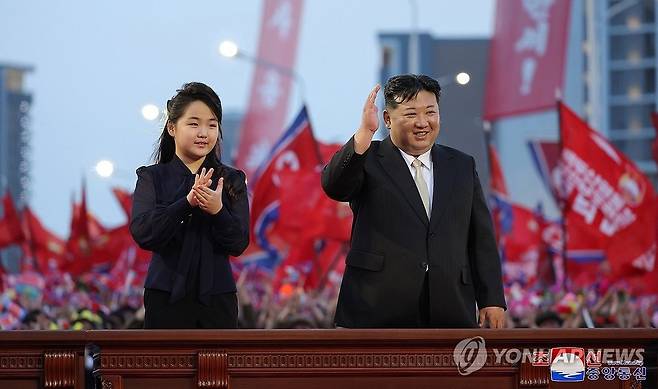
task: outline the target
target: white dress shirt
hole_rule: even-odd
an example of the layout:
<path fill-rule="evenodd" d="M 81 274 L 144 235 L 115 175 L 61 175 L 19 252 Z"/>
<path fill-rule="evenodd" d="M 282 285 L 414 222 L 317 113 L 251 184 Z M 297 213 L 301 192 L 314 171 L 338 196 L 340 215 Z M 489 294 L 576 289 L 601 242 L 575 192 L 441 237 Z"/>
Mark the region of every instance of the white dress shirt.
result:
<path fill-rule="evenodd" d="M 431 213 L 433 197 L 433 188 L 434 184 L 433 179 L 433 165 L 431 155 L 431 149 L 417 157 L 422 162 L 421 173 L 424 179 L 428 186 L 429 202 L 429 208 Z M 411 175 L 413 181 L 415 177 L 415 168 L 411 165 L 416 157 L 410 155 L 399 149 L 402 156 L 406 163 Z"/>

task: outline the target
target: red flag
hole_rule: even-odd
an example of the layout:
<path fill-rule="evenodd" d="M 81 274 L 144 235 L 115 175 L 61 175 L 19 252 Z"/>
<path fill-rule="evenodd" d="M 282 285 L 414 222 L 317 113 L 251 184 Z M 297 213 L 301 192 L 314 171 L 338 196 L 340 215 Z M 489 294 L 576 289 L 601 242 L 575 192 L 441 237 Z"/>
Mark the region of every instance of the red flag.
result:
<path fill-rule="evenodd" d="M 130 219 L 132 207 L 132 194 L 123 189 L 114 187 L 116 188 L 112 188 L 113 193 L 121 206 L 128 219 Z"/>
<path fill-rule="evenodd" d="M 560 167 L 560 146 L 558 142 L 548 141 L 530 141 L 528 144 L 534 164 L 547 190 L 553 195 L 556 205 L 560 205 L 560 189 L 562 173 Z M 566 255 L 576 263 L 584 264 L 604 261 L 605 255 L 601 248 L 603 244 L 599 236 L 591 236 L 590 229 L 578 230 L 572 225 L 569 236 L 569 250 Z M 547 223 L 545 228 L 550 249 L 559 256 L 564 255 L 561 221 Z"/>
<path fill-rule="evenodd" d="M 551 226 L 555 226 L 558 232 L 561 233 L 560 227 L 556 224 L 546 219 L 540 210 L 536 215 L 540 226 L 542 242 L 539 250 L 539 256 L 537 260 L 535 274 L 535 286 L 542 288 L 550 287 L 557 284 L 562 285 L 564 273 L 563 271 L 564 267 L 560 256 L 558 264 L 557 258 L 562 252 L 557 250 L 552 250 L 551 239 Z"/>
<path fill-rule="evenodd" d="M 489 183 L 491 210 L 494 223 L 495 234 L 499 249 L 502 250 L 502 246 L 501 238 L 504 233 L 508 233 L 511 229 L 511 225 L 513 218 L 513 211 L 508 197 L 508 193 L 501 165 L 496 150 L 490 143 L 488 146 L 489 171 L 490 179 Z"/>
<path fill-rule="evenodd" d="M 318 147 L 322 162 L 320 163 L 325 164 L 332 158 L 335 153 L 339 151 L 343 144 L 335 143 L 329 143 L 317 142 Z"/>
<path fill-rule="evenodd" d="M 242 122 L 240 133 L 240 141 L 236 158 L 236 165 L 245 171 L 249 180 L 265 160 L 269 152 L 283 131 L 288 108 L 288 96 L 295 77 L 293 71 L 295 63 L 302 10 L 302 0 L 279 1 L 268 0 L 264 1 L 258 50 L 255 57 L 259 59 L 253 75 L 248 109 Z"/>
<path fill-rule="evenodd" d="M 587 234 L 589 239 L 599 244 L 605 251 L 612 275 L 617 278 L 633 275 L 639 275 L 654 270 L 656 245 L 656 210 L 655 195 L 652 184 L 629 159 L 564 105 L 560 103 L 559 107 L 561 134 L 563 147 L 560 163 L 562 167 L 560 189 L 565 200 L 564 215 L 566 222 L 568 244 L 571 248 L 572 238 L 575 234 Z"/>
<path fill-rule="evenodd" d="M 142 286 L 147 270 L 148 263 L 141 260 L 138 246 L 134 242 L 130 233 L 128 223 L 108 231 L 109 237 L 107 245 L 103 249 L 107 258 L 110 260 L 111 269 L 109 272 L 109 279 L 113 281 L 108 283 L 108 286 L 115 291 L 125 291 L 126 287 L 135 286 L 137 287 Z"/>
<path fill-rule="evenodd" d="M 564 73 L 571 2 L 567 0 L 545 1 L 498 0 L 496 4 L 495 26 L 490 51 L 484 117 L 489 120 L 509 115 L 549 108 L 553 107 L 556 90 L 561 90 L 564 82 Z"/>
<path fill-rule="evenodd" d="M 85 204 L 81 203 L 79 204 L 73 204 L 73 214 L 72 219 L 80 221 L 86 219 L 87 221 L 87 228 L 88 234 L 92 242 L 102 236 L 107 232 L 107 228 L 102 225 L 96 216 L 89 212 Z"/>
<path fill-rule="evenodd" d="M 490 173 L 490 191 L 492 198 L 492 212 L 499 245 L 504 260 L 508 262 L 508 267 L 518 267 L 523 263 L 524 274 L 531 274 L 536 267 L 536 262 L 541 241 L 541 229 L 534 211 L 510 201 L 503 172 L 496 149 L 492 145 L 488 145 L 488 150 Z M 532 268 L 532 271 L 526 270 Z"/>
<path fill-rule="evenodd" d="M 282 286 L 286 285 L 294 287 L 299 287 L 303 286 L 308 276 L 311 272 L 319 250 L 317 246 L 320 242 L 312 238 L 308 238 L 303 240 L 299 240 L 295 245 L 291 246 L 287 256 L 282 261 L 276 269 L 272 283 L 272 288 L 275 293 L 279 293 Z M 282 293 L 286 294 L 285 288 Z"/>
<path fill-rule="evenodd" d="M 504 277 L 509 281 L 520 281 L 528 285 L 538 284 L 542 286 L 552 286 L 558 281 L 555 256 L 562 253 L 561 249 L 550 250 L 550 242 L 561 247 L 561 240 L 549 242 L 554 232 L 561 234 L 559 225 L 545 220 L 540 210 L 536 211 L 514 203 L 509 200 L 503 172 L 495 148 L 489 144 L 491 208 L 497 240 L 503 262 Z M 550 229 L 556 227 L 557 231 Z"/>
<path fill-rule="evenodd" d="M 321 204 L 323 194 L 320 186 L 320 174 L 317 170 L 297 171 L 292 171 L 288 170 L 279 174 L 280 181 L 279 194 L 279 217 L 274 228 L 277 234 L 289 243 L 294 244 L 306 239 L 312 239 L 316 237 L 316 233 L 310 233 L 309 228 L 314 228 L 311 223 L 316 220 L 315 216 Z"/>
<path fill-rule="evenodd" d="M 89 216 L 87 211 L 86 190 L 85 184 L 83 182 L 82 191 L 82 198 L 80 204 L 72 203 L 72 210 L 69 240 L 67 244 L 67 250 L 76 252 L 83 251 L 89 251 L 90 242 L 90 229 Z"/>
<path fill-rule="evenodd" d="M 328 198 L 322 190 L 324 204 L 321 209 L 325 210 L 323 216 L 324 223 L 323 230 L 318 233 L 322 236 L 340 241 L 347 242 L 351 239 L 352 213 L 348 203 L 344 202 L 337 202 Z M 343 146 L 340 144 L 326 144 L 318 142 L 319 149 L 323 165 L 332 158 L 332 156 Z"/>
<path fill-rule="evenodd" d="M 279 217 L 279 211 L 282 181 L 281 177 L 286 171 L 299 172 L 306 172 L 316 170 L 320 163 L 317 147 L 305 107 L 304 106 L 290 127 L 272 150 L 266 164 L 261 167 L 256 175 L 251 208 L 251 231 L 252 237 L 250 246 L 240 258 L 245 261 L 257 261 L 272 270 L 280 258 L 280 253 L 285 247 L 280 246 L 284 243 L 273 233 L 273 229 Z"/>
<path fill-rule="evenodd" d="M 130 234 L 128 224 L 125 224 L 105 231 L 100 235 L 93 239 L 91 245 L 91 263 L 93 267 L 104 269 L 109 269 L 122 254 L 133 247 L 134 242 Z"/>
<path fill-rule="evenodd" d="M 336 240 L 325 240 L 325 245 L 318 254 L 311 272 L 306 280 L 305 289 L 310 290 L 322 290 L 328 283 L 332 273 L 337 273 L 342 276 L 344 269 L 347 243 Z"/>
<path fill-rule="evenodd" d="M 502 235 L 501 239 L 504 250 L 504 255 L 505 259 L 515 262 L 519 262 L 530 261 L 535 262 L 542 242 L 540 224 L 534 211 L 517 204 L 512 204 L 512 219 L 511 228 L 509 232 Z"/>
<path fill-rule="evenodd" d="M 320 173 L 316 171 L 301 173 L 288 172 L 281 175 L 282 180 L 280 206 L 280 217 L 274 230 L 289 243 L 290 250 L 288 255 L 279 266 L 275 275 L 275 284 L 279 285 L 284 278 L 298 279 L 300 286 L 307 290 L 322 288 L 328 281 L 329 273 L 337 267 L 338 256 L 342 253 L 344 245 L 349 242 L 351 233 L 352 213 L 347 204 L 330 200 L 322 190 L 320 184 Z"/>
<path fill-rule="evenodd" d="M 51 272 L 58 271 L 63 265 L 66 252 L 66 242 L 43 226 L 39 219 L 33 213 L 30 208 L 26 206 L 23 211 L 22 216 L 22 226 L 26 239 L 22 248 L 23 250 L 22 270 L 33 269 L 33 264 L 35 261 L 41 274 L 47 274 Z"/>
<path fill-rule="evenodd" d="M 280 173 L 280 199 L 279 218 L 275 226 L 275 232 L 289 243 L 290 250 L 288 255 L 277 269 L 274 281 L 277 286 L 287 279 L 286 285 L 292 285 L 290 279 L 297 279 L 298 284 L 308 290 L 323 288 L 329 280 L 330 273 L 336 269 L 345 245 L 351 237 L 352 214 L 348 204 L 334 201 L 327 197 L 321 187 L 320 164 L 314 169 L 293 171 L 289 170 Z M 328 160 L 341 146 L 337 144 L 329 145 L 318 143 L 322 161 Z"/>
<path fill-rule="evenodd" d="M 490 171 L 490 189 L 498 195 L 503 196 L 508 196 L 508 193 L 502 169 L 498 155 L 496 149 L 490 144 L 488 147 L 488 151 Z"/>
<path fill-rule="evenodd" d="M 569 242 L 566 254 L 569 259 L 566 264 L 571 282 L 579 286 L 591 285 L 599 276 L 610 276 L 602 271 L 606 269 L 604 247 L 606 242 L 599 235 L 593 234 L 591 228 L 580 229 L 573 225 L 569 228 Z M 561 202 L 559 194 L 560 190 L 562 173 L 560 167 L 560 146 L 558 142 L 544 141 L 532 141 L 528 144 L 536 167 L 547 189 L 552 195 L 558 206 Z M 561 222 L 552 223 L 547 227 L 551 231 L 549 235 L 559 234 L 559 239 L 553 239 L 551 249 L 555 256 L 557 261 L 563 261 L 562 257 L 565 253 L 563 247 Z M 560 271 L 564 268 L 562 264 L 555 270 Z"/>
<path fill-rule="evenodd" d="M 67 242 L 67 254 L 65 270 L 74 275 L 78 275 L 89 270 L 91 266 L 92 238 L 90 232 L 90 219 L 87 211 L 86 186 L 83 180 L 82 189 L 82 199 L 80 205 L 72 204 L 72 214 L 70 232 L 69 238 Z M 94 231 L 96 235 L 100 231 Z"/>
<path fill-rule="evenodd" d="M 653 270 L 646 273 L 640 276 L 633 277 L 629 277 L 625 280 L 632 294 L 637 295 L 658 295 L 658 266 L 654 266 Z M 656 206 L 656 220 L 658 220 L 658 196 L 655 200 Z M 656 238 L 658 242 L 658 223 L 656 223 Z M 658 260 L 658 251 L 655 256 Z"/>
<path fill-rule="evenodd" d="M 102 234 L 100 238 L 95 240 L 92 245 L 91 262 L 91 267 L 83 269 L 87 272 L 82 275 L 82 279 L 94 285 L 100 289 L 107 289 L 111 291 L 126 294 L 129 287 L 142 287 L 148 267 L 148 259 L 150 259 L 150 253 L 140 249 L 133 240 L 129 230 L 128 223 L 109 229 Z"/>
<path fill-rule="evenodd" d="M 564 249 L 563 227 L 560 221 L 551 221 L 545 220 L 542 229 L 543 242 L 548 251 L 549 257 L 540 256 L 538 267 L 538 281 L 545 285 L 564 284 L 565 272 L 571 286 L 578 288 L 590 286 L 597 282 L 606 281 L 610 278 L 610 270 L 608 264 L 605 260 L 605 252 L 599 248 L 589 249 L 582 248 L 592 243 L 582 236 L 582 231 L 575 228 L 569 230 L 569 250 Z M 564 262 L 565 250 L 568 260 Z"/>
<path fill-rule="evenodd" d="M 290 250 L 287 256 L 276 269 L 273 280 L 273 290 L 279 293 L 285 293 L 285 288 L 294 287 L 301 287 L 305 290 L 318 290 L 323 288 L 329 281 L 331 271 L 339 271 L 341 275 L 343 270 L 339 265 L 345 259 L 345 243 L 335 240 L 327 240 L 307 238 L 296 243 Z"/>
<path fill-rule="evenodd" d="M 345 242 L 349 241 L 351 236 L 352 214 L 347 203 L 336 202 L 327 197 L 320 185 L 321 173 L 317 170 L 302 172 L 293 172 L 289 171 L 281 174 L 280 203 L 280 216 L 275 228 L 278 233 L 292 245 L 298 240 L 306 238 L 327 238 Z"/>
<path fill-rule="evenodd" d="M 127 223 L 123 225 L 109 229 L 103 226 L 93 214 L 86 211 L 87 229 L 89 236 L 89 255 L 84 256 L 80 259 L 86 263 L 78 271 L 88 271 L 92 268 L 99 270 L 105 270 L 111 268 L 116 260 L 127 250 L 132 250 L 136 260 L 135 265 L 143 266 L 143 262 L 150 260 L 151 253 L 138 247 L 132 238 Z M 128 217 L 132 204 L 132 195 L 120 189 L 114 188 L 113 192 L 122 205 Z M 73 219 L 79 221 L 85 219 L 84 212 L 86 208 L 85 202 L 83 197 L 83 203 L 74 206 Z"/>
<path fill-rule="evenodd" d="M 131 258 L 130 263 L 131 268 L 138 275 L 145 275 L 152 253 L 143 249 L 139 248 L 133 239 L 129 229 L 129 224 L 127 223 L 117 227 L 107 230 L 102 239 L 94 241 L 93 249 L 95 260 L 95 265 L 110 266 L 117 267 L 112 265 L 117 259 L 127 255 Z"/>
<path fill-rule="evenodd" d="M 0 219 L 0 248 L 6 247 L 10 245 L 20 243 L 24 238 L 24 236 L 21 227 L 20 221 L 10 194 L 8 191 L 2 199 L 3 205 L 3 209 L 4 215 L 2 219 Z"/>

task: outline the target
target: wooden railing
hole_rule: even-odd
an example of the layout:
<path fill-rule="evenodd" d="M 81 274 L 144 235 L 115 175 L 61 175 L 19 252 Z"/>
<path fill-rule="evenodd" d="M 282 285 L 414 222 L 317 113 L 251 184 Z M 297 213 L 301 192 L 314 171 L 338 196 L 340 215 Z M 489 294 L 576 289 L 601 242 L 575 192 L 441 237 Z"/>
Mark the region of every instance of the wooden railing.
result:
<path fill-rule="evenodd" d="M 644 329 L 535 330 L 531 329 L 493 330 L 336 330 L 148 330 L 67 332 L 63 331 L 0 331 L 0 388 L 85 388 L 85 350 L 93 352 L 94 364 L 93 375 L 96 386 L 103 389 L 154 388 L 160 389 L 175 388 L 356 388 L 470 388 L 612 388 L 657 387 L 658 330 Z M 550 348 L 582 348 L 596 358 L 585 360 L 587 375 L 581 383 L 552 382 L 550 367 L 537 362 L 550 360 Z M 466 349 L 456 348 L 463 339 L 473 339 Z M 611 360 L 625 359 L 632 365 L 613 365 Z"/>

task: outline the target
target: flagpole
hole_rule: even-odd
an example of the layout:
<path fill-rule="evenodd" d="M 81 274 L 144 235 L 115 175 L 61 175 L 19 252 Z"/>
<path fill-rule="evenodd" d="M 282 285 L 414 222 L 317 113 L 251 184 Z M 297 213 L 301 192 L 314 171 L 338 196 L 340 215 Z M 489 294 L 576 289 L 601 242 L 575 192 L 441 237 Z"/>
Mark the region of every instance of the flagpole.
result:
<path fill-rule="evenodd" d="M 568 241 L 566 221 L 566 199 L 565 168 L 562 159 L 563 150 L 564 146 L 562 133 L 564 128 L 561 112 L 562 101 L 558 91 L 556 91 L 556 101 L 558 120 L 558 149 L 559 151 L 558 166 L 562 163 L 560 170 L 560 192 L 558 198 L 561 214 L 562 246 L 562 266 L 563 270 L 562 283 L 562 288 L 566 293 L 567 287 L 567 245 Z"/>

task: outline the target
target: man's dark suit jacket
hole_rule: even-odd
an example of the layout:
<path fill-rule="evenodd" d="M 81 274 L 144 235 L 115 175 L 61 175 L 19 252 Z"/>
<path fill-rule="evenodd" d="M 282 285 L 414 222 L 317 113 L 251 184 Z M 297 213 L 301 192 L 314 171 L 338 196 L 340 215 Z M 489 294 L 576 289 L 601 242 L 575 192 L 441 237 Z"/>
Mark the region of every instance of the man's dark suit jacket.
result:
<path fill-rule="evenodd" d="M 434 145 L 431 152 L 433 164 L 434 185 L 431 215 L 429 220 L 409 169 L 398 149 L 388 137 L 382 141 L 373 141 L 365 154 L 355 154 L 353 138 L 336 153 L 322 173 L 322 187 L 330 198 L 340 201 L 349 201 L 354 215 L 350 250 L 347 257 L 335 318 L 336 326 L 355 328 L 400 327 L 418 327 L 419 300 L 427 266 L 428 266 L 430 326 L 448 328 L 477 327 L 476 309 L 490 306 L 506 307 L 502 284 L 501 265 L 495 241 L 491 219 L 476 171 L 474 158 L 447 146 Z"/>
<path fill-rule="evenodd" d="M 209 304 L 209 296 L 237 291 L 229 261 L 229 255 L 238 256 L 246 249 L 249 241 L 249 210 L 244 173 L 222 164 L 209 155 L 201 167 L 214 168 L 211 188 L 215 191 L 219 177 L 224 177 L 224 187 L 222 195 L 223 207 L 216 215 L 209 215 L 199 208 L 191 206 L 186 198 L 194 182 L 194 175 L 178 157 L 174 156 L 171 161 L 137 169 L 138 180 L 134 194 L 130 230 L 134 239 L 140 247 L 153 252 L 144 287 L 170 292 L 172 302 L 182 299 L 187 293 L 196 293 L 203 303 Z"/>

